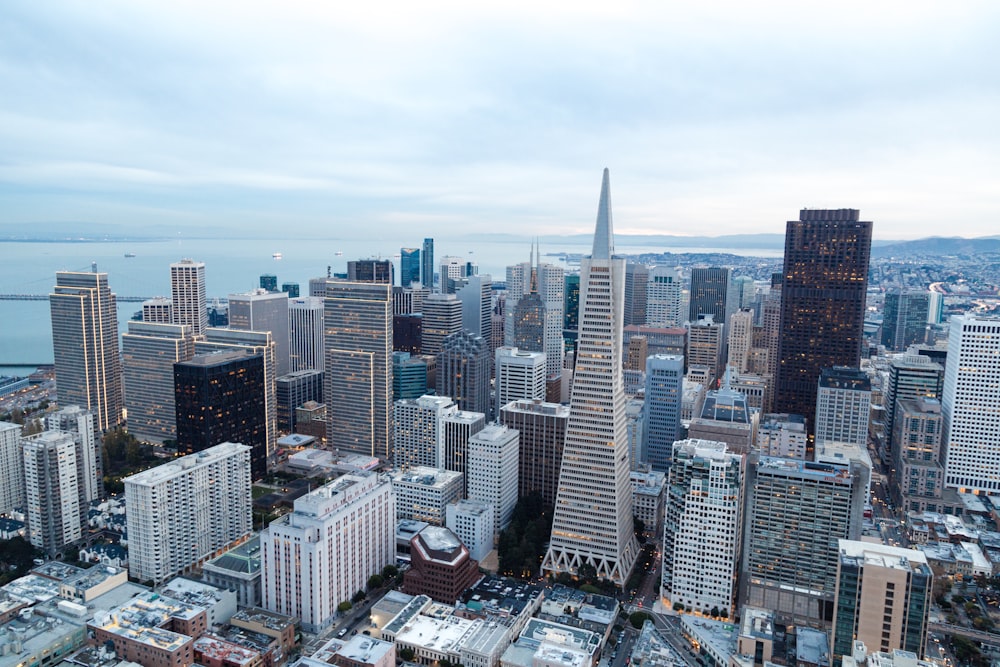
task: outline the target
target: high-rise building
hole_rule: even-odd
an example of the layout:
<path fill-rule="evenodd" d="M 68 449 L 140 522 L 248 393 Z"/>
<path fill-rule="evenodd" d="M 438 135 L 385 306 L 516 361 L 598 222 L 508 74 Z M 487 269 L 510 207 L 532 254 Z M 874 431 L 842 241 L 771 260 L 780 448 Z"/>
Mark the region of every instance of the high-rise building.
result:
<path fill-rule="evenodd" d="M 577 575 L 583 566 L 592 567 L 597 576 L 622 584 L 627 581 L 636 561 L 638 546 L 632 523 L 632 496 L 622 373 L 624 285 L 625 261 L 614 257 L 609 172 L 604 169 L 592 255 L 581 260 L 580 330 L 565 447 L 549 548 L 542 565 L 544 571 L 555 574 L 565 572 Z"/>
<path fill-rule="evenodd" d="M 755 448 L 762 456 L 788 458 L 805 459 L 808 445 L 808 435 L 805 428 L 804 419 L 801 415 L 778 414 L 770 413 L 763 416 L 758 427 Z"/>
<path fill-rule="evenodd" d="M 164 323 L 169 324 L 174 321 L 173 304 L 171 300 L 164 297 L 156 297 L 142 302 L 142 322 L 159 323 Z"/>
<path fill-rule="evenodd" d="M 693 366 L 703 366 L 707 368 L 708 384 L 706 388 L 710 389 L 716 386 L 716 382 L 722 374 L 722 361 L 724 357 L 724 330 L 723 323 L 715 321 L 713 315 L 700 315 L 696 320 L 692 320 L 687 327 L 688 332 L 687 353 L 686 359 L 689 369 Z"/>
<path fill-rule="evenodd" d="M 540 254 L 536 243 L 530 262 L 509 266 L 506 270 L 507 284 L 505 308 L 504 344 L 526 350 L 546 352 L 547 362 L 546 375 L 550 378 L 561 376 L 564 359 L 563 328 L 572 328 L 565 323 L 566 279 L 562 267 L 540 261 Z"/>
<path fill-rule="evenodd" d="M 253 529 L 251 511 L 251 447 L 236 443 L 223 442 L 208 449 L 149 469 L 124 479 L 126 505 L 129 511 L 126 519 L 129 541 L 129 575 L 137 580 L 161 583 L 202 563 L 248 537 Z"/>
<path fill-rule="evenodd" d="M 747 373 L 749 369 L 749 358 L 750 350 L 753 345 L 754 323 L 753 311 L 746 309 L 740 309 L 732 314 L 729 320 L 728 339 L 728 358 L 727 365 L 733 368 L 739 373 Z"/>
<path fill-rule="evenodd" d="M 519 447 L 519 432 L 499 424 L 490 424 L 470 438 L 467 472 L 467 494 L 470 499 L 480 500 L 493 506 L 495 528 L 498 533 L 502 531 L 509 525 L 518 497 Z"/>
<path fill-rule="evenodd" d="M 190 326 L 193 336 L 202 335 L 209 325 L 208 319 L 205 274 L 205 264 L 191 259 L 183 259 L 170 265 L 171 277 L 171 290 L 173 305 L 173 323 Z"/>
<path fill-rule="evenodd" d="M 624 306 L 624 322 L 625 326 L 634 324 L 638 325 L 647 324 L 647 285 L 650 273 L 649 268 L 643 264 L 628 262 L 626 266 Z"/>
<path fill-rule="evenodd" d="M 579 316 L 580 274 L 567 274 L 564 279 L 564 329 L 574 331 L 578 330 Z"/>
<path fill-rule="evenodd" d="M 735 299 L 734 310 L 747 309 L 752 309 L 756 297 L 754 280 L 749 276 L 738 276 L 733 279 L 732 287 L 734 291 L 731 298 Z"/>
<path fill-rule="evenodd" d="M 750 453 L 756 433 L 759 414 L 750 409 L 745 395 L 732 389 L 727 374 L 721 389 L 707 391 L 700 414 L 691 420 L 688 430 L 688 437 L 725 443 L 731 453 L 745 455 Z"/>
<path fill-rule="evenodd" d="M 863 448 L 867 447 L 871 406 L 872 384 L 866 373 L 857 368 L 835 367 L 822 370 L 818 383 L 815 416 L 815 442 L 817 446 L 829 442 L 845 442 L 855 444 Z"/>
<path fill-rule="evenodd" d="M 643 436 L 643 462 L 648 463 L 654 471 L 666 472 L 669 468 L 673 450 L 673 443 L 681 438 L 681 402 L 683 390 L 684 370 L 684 357 L 679 355 L 652 355 L 646 361 L 646 373 Z"/>
<path fill-rule="evenodd" d="M 868 650 L 887 653 L 896 650 L 905 651 L 915 656 L 923 654 L 927 639 L 929 611 L 932 605 L 932 588 L 934 576 L 924 554 L 919 551 L 865 542 L 841 539 L 839 543 L 836 596 L 836 610 L 832 636 L 833 655 L 839 657 L 852 655 L 856 641 L 861 641 Z"/>
<path fill-rule="evenodd" d="M 275 371 L 278 376 L 288 373 L 290 369 L 289 300 L 286 294 L 279 292 L 269 292 L 260 289 L 247 293 L 229 295 L 229 328 L 241 331 L 270 331 L 274 345 Z"/>
<path fill-rule="evenodd" d="M 532 292 L 520 298 L 510 311 L 510 326 L 509 331 L 505 326 L 505 338 L 509 342 L 509 346 L 528 351 L 543 352 L 545 345 L 545 320 L 546 312 L 545 305 L 540 295 L 536 291 Z"/>
<path fill-rule="evenodd" d="M 423 317 L 421 337 L 421 350 L 422 354 L 436 355 L 440 353 L 444 339 L 462 330 L 462 304 L 454 294 L 432 294 L 423 303 Z"/>
<path fill-rule="evenodd" d="M 396 517 L 398 521 L 412 520 L 440 526 L 445 523 L 446 507 L 464 497 L 465 493 L 465 481 L 462 473 L 441 468 L 418 465 L 404 469 L 398 469 L 390 473 L 390 477 L 396 498 Z"/>
<path fill-rule="evenodd" d="M 89 503 L 99 498 L 102 494 L 103 465 L 101 454 L 101 442 L 95 433 L 95 418 L 93 413 L 79 406 L 69 405 L 45 416 L 45 428 L 49 431 L 59 431 L 71 434 L 76 450 L 77 477 L 81 512 L 85 515 L 89 508 Z"/>
<path fill-rule="evenodd" d="M 262 274 L 259 278 L 259 288 L 271 292 L 278 292 L 278 285 L 277 276 L 273 274 Z"/>
<path fill-rule="evenodd" d="M 324 370 L 324 302 L 321 297 L 306 297 L 290 298 L 288 304 L 289 330 L 289 372 L 308 370 Z"/>
<path fill-rule="evenodd" d="M 444 415 L 441 421 L 443 427 L 444 437 L 443 459 L 438 467 L 462 473 L 466 484 L 468 480 L 468 449 L 470 439 L 486 426 L 486 415 L 480 412 L 458 410 Z"/>
<path fill-rule="evenodd" d="M 463 499 L 446 506 L 446 525 L 461 541 L 469 550 L 470 556 L 477 561 L 481 561 L 486 558 L 494 545 L 495 525 L 495 512 L 491 505 L 477 500 Z"/>
<path fill-rule="evenodd" d="M 267 473 L 268 457 L 265 400 L 265 376 L 263 356 L 246 350 L 235 350 L 198 354 L 189 360 L 174 365 L 177 442 L 178 451 L 187 454 L 200 452 L 224 442 L 237 442 L 250 447 L 253 479 L 260 479 Z"/>
<path fill-rule="evenodd" d="M 663 566 L 661 594 L 668 605 L 683 604 L 685 608 L 704 614 L 725 611 L 730 618 L 735 616 L 737 592 L 736 585 L 740 557 L 744 484 L 744 460 L 742 456 L 728 452 L 724 443 L 689 438 L 672 444 L 672 462 L 668 475 L 668 495 L 666 499 L 663 540 Z"/>
<path fill-rule="evenodd" d="M 273 462 L 276 454 L 278 434 L 277 427 L 277 417 L 275 344 L 269 331 L 243 331 L 231 329 L 209 328 L 201 339 L 195 341 L 195 354 L 199 355 L 219 351 L 243 351 L 251 355 L 261 354 L 263 361 L 264 378 L 263 382 L 264 400 L 264 426 L 266 434 L 266 459 L 269 465 Z M 218 443 L 206 443 L 209 445 Z"/>
<path fill-rule="evenodd" d="M 495 375 L 496 409 L 494 414 L 499 415 L 502 407 L 513 401 L 521 399 L 545 400 L 545 375 L 546 359 L 544 353 L 525 351 L 512 347 L 502 347 L 496 350 L 495 363 Z"/>
<path fill-rule="evenodd" d="M 940 400 L 923 397 L 915 399 L 900 399 L 897 403 L 898 417 L 893 441 L 900 444 L 894 452 L 892 488 L 893 497 L 904 511 L 917 513 L 941 511 L 941 500 L 944 483 L 943 453 L 942 449 L 943 419 Z"/>
<path fill-rule="evenodd" d="M 393 351 L 393 402 L 403 399 L 413 399 L 421 397 L 427 393 L 428 385 L 428 369 L 426 359 L 412 356 L 409 352 Z"/>
<path fill-rule="evenodd" d="M 646 312 L 646 324 L 656 327 L 676 327 L 682 325 L 686 314 L 681 310 L 683 281 L 676 268 L 665 266 L 658 266 L 651 269 L 647 285 Z"/>
<path fill-rule="evenodd" d="M 423 322 L 425 317 L 419 313 L 411 314 L 394 314 L 392 332 L 394 353 L 398 352 L 414 355 L 422 354 Z"/>
<path fill-rule="evenodd" d="M 461 410 L 479 412 L 489 415 L 492 411 L 490 400 L 490 380 L 492 363 L 489 344 L 483 337 L 465 331 L 461 331 L 447 337 L 443 342 L 441 351 L 437 359 L 437 393 L 442 396 L 451 396 Z"/>
<path fill-rule="evenodd" d="M 881 343 L 888 349 L 899 351 L 904 350 L 910 345 L 924 342 L 930 303 L 930 293 L 925 291 L 893 290 L 885 294 L 885 299 L 881 337 Z"/>
<path fill-rule="evenodd" d="M 293 512 L 271 523 L 261 534 L 262 607 L 270 611 L 299 618 L 306 632 L 319 632 L 329 627 L 338 616 L 337 605 L 366 589 L 370 577 L 395 561 L 396 500 L 389 478 L 368 471 L 343 476 L 295 500 Z"/>
<path fill-rule="evenodd" d="M 522 399 L 507 404 L 500 409 L 499 422 L 520 433 L 519 477 L 518 493 L 520 497 L 539 492 L 545 506 L 555 506 L 566 431 L 570 410 L 566 405 Z"/>
<path fill-rule="evenodd" d="M 458 412 L 458 408 L 450 397 L 443 396 L 425 395 L 415 399 L 408 398 L 394 401 L 394 466 L 404 470 L 420 466 L 432 468 L 445 468 L 445 431 L 443 422 L 445 418 Z"/>
<path fill-rule="evenodd" d="M 6 422 L 0 422 L 0 514 L 7 515 L 16 508 L 25 508 L 25 498 L 24 463 L 23 457 L 21 433 L 22 429 L 21 425 Z"/>
<path fill-rule="evenodd" d="M 1000 365 L 996 362 L 1000 353 L 1000 317 L 952 316 L 949 334 L 942 400 L 942 407 L 945 417 L 946 466 L 946 486 L 972 492 L 991 494 L 1000 493 L 1000 390 Z"/>
<path fill-rule="evenodd" d="M 395 281 L 393 263 L 389 260 L 373 259 L 349 260 L 347 266 L 347 281 L 352 282 L 369 282 L 393 285 Z"/>
<path fill-rule="evenodd" d="M 392 293 L 393 295 L 393 315 L 410 314 L 418 314 L 423 312 L 423 307 L 424 301 L 431 293 L 429 289 L 417 283 L 403 286 L 394 286 Z"/>
<path fill-rule="evenodd" d="M 691 275 L 690 300 L 689 304 L 688 319 L 692 322 L 696 321 L 700 315 L 711 314 L 716 322 L 723 323 L 728 322 L 730 316 L 735 309 L 735 299 L 730 298 L 733 291 L 732 270 L 728 268 L 713 267 L 711 268 L 692 268 Z"/>
<path fill-rule="evenodd" d="M 455 293 L 462 305 L 462 326 L 464 330 L 479 335 L 489 342 L 492 338 L 492 278 L 487 274 L 470 276 L 465 280 L 465 284 L 456 289 Z"/>
<path fill-rule="evenodd" d="M 281 287 L 281 291 L 286 294 L 287 294 L 290 299 L 292 299 L 300 297 L 300 287 L 299 283 L 282 283 Z"/>
<path fill-rule="evenodd" d="M 129 432 L 141 441 L 161 443 L 167 440 L 176 440 L 176 418 L 174 380 L 174 364 L 190 360 L 194 354 L 194 338 L 189 325 L 142 322 L 129 322 L 127 331 L 122 336 L 122 359 L 125 409 L 127 409 Z"/>
<path fill-rule="evenodd" d="M 94 412 L 97 418 L 97 428 L 103 431 L 114 427 L 121 421 L 123 405 L 117 323 L 116 297 L 109 289 L 107 273 L 57 272 L 55 288 L 49 296 L 51 315 L 56 382 L 60 402 L 65 405 L 78 405 Z"/>
<path fill-rule="evenodd" d="M 941 400 L 944 380 L 944 368 L 927 356 L 908 354 L 891 361 L 889 368 L 889 380 L 885 391 L 884 402 L 885 410 L 883 420 L 888 443 L 880 454 L 885 462 L 895 459 L 898 443 L 892 441 L 895 431 L 895 415 L 896 405 L 899 400 L 914 399 L 923 397 Z"/>
<path fill-rule="evenodd" d="M 454 293 L 456 282 L 467 276 L 467 263 L 463 258 L 454 256 L 445 256 L 440 259 L 439 273 L 440 293 Z"/>
<path fill-rule="evenodd" d="M 870 471 L 857 460 L 836 464 L 752 455 L 747 467 L 747 502 L 742 585 L 743 603 L 773 610 L 781 617 L 797 624 L 829 624 L 833 619 L 838 554 L 837 539 L 859 539 Z"/>
<path fill-rule="evenodd" d="M 815 404 L 814 399 L 821 369 L 837 366 L 859 367 L 861 355 L 872 229 L 871 221 L 859 221 L 859 211 L 854 209 L 822 210 L 802 209 L 799 220 L 787 222 L 781 302 L 776 391 L 774 411 L 804 415 L 811 432 L 814 427 Z"/>
<path fill-rule="evenodd" d="M 76 446 L 73 434 L 61 431 L 47 431 L 23 438 L 22 443 L 25 494 L 29 541 L 35 547 L 54 555 L 67 544 L 81 540 L 85 510 L 80 506 L 79 473 L 76 458 Z"/>
<path fill-rule="evenodd" d="M 339 449 L 378 457 L 388 460 L 392 457 L 391 427 L 392 395 L 392 305 L 390 284 L 329 281 L 327 285 L 325 319 L 325 402 L 328 407 L 328 444 Z"/>
<path fill-rule="evenodd" d="M 432 238 L 425 238 L 423 242 L 421 260 L 421 281 L 424 287 L 433 292 L 434 288 L 434 242 Z"/>
<path fill-rule="evenodd" d="M 420 248 L 401 248 L 400 253 L 400 285 L 404 287 L 409 287 L 415 282 L 420 284 L 421 280 L 420 270 L 421 266 Z"/>
<path fill-rule="evenodd" d="M 276 390 L 277 426 L 280 431 L 291 433 L 295 431 L 296 423 L 296 408 L 300 407 L 307 402 L 312 401 L 322 404 L 324 383 L 323 372 L 315 369 L 295 371 L 276 378 Z"/>

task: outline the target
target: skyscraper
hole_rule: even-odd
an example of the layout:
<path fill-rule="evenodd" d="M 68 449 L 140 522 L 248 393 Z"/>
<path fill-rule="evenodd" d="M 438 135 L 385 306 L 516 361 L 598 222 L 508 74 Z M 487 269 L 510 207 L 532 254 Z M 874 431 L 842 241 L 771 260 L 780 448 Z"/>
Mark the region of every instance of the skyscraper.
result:
<path fill-rule="evenodd" d="M 651 270 L 647 284 L 646 311 L 646 323 L 651 326 L 662 327 L 675 327 L 683 324 L 684 315 L 681 310 L 682 296 L 682 279 L 675 267 L 657 266 Z"/>
<path fill-rule="evenodd" d="M 197 336 L 202 334 L 209 325 L 207 309 L 205 274 L 205 264 L 191 259 L 183 259 L 170 265 L 174 323 L 189 326 L 193 335 Z"/>
<path fill-rule="evenodd" d="M 464 285 L 456 289 L 455 293 L 462 305 L 462 326 L 464 330 L 479 335 L 488 341 L 492 341 L 492 281 L 489 274 L 471 276 L 467 278 Z"/>
<path fill-rule="evenodd" d="M 190 326 L 186 325 L 142 322 L 128 322 L 128 331 L 122 335 L 122 352 L 125 406 L 128 411 L 129 432 L 142 441 L 159 443 L 176 439 L 176 423 L 174 377 L 174 363 L 190 360 L 194 354 L 194 341 Z"/>
<path fill-rule="evenodd" d="M 907 512 L 922 513 L 928 511 L 935 512 L 943 510 L 941 503 L 944 475 L 942 450 L 943 418 L 940 401 L 934 398 L 921 397 L 916 399 L 900 399 L 897 403 L 898 416 L 893 441 L 900 444 L 894 451 L 893 465 L 892 494 L 901 509 Z"/>
<path fill-rule="evenodd" d="M 107 430 L 119 424 L 122 415 L 123 403 L 117 324 L 116 298 L 109 289 L 107 273 L 57 272 L 55 287 L 49 298 L 50 304 L 56 379 L 60 403 L 67 405 L 78 405 L 94 412 L 99 430 Z"/>
<path fill-rule="evenodd" d="M 445 437 L 443 420 L 448 416 L 458 413 L 458 409 L 453 400 L 446 396 L 425 395 L 418 398 L 397 400 L 394 404 L 394 465 L 402 470 L 420 466 L 435 468 L 445 468 Z"/>
<path fill-rule="evenodd" d="M 649 268 L 643 264 L 629 262 L 626 267 L 624 315 L 624 325 L 641 325 L 647 323 L 647 285 L 649 277 Z"/>
<path fill-rule="evenodd" d="M 432 238 L 425 238 L 423 242 L 421 261 L 421 274 L 420 278 L 422 283 L 428 290 L 433 291 L 434 285 L 434 242 Z"/>
<path fill-rule="evenodd" d="M 290 372 L 306 370 L 324 370 L 323 340 L 324 336 L 324 302 L 322 298 L 308 296 L 289 299 L 288 306 L 289 328 L 289 366 Z"/>
<path fill-rule="evenodd" d="M 925 291 L 901 290 L 894 290 L 886 294 L 884 307 L 881 342 L 886 348 L 899 351 L 904 350 L 910 345 L 924 342 L 930 303 L 930 293 Z"/>
<path fill-rule="evenodd" d="M 926 356 L 908 354 L 892 360 L 889 369 L 889 382 L 885 391 L 884 404 L 885 408 L 884 421 L 886 444 L 881 456 L 887 462 L 895 458 L 898 444 L 895 440 L 895 414 L 897 402 L 901 400 L 924 398 L 931 398 L 941 400 L 944 380 L 944 368 Z"/>
<path fill-rule="evenodd" d="M 821 369 L 836 366 L 858 367 L 860 362 L 872 231 L 872 222 L 859 220 L 859 211 L 854 209 L 822 210 L 802 209 L 799 221 L 789 221 L 786 228 L 776 391 L 774 411 L 804 415 L 811 433 L 814 427 L 816 389 Z"/>
<path fill-rule="evenodd" d="M 738 373 L 747 373 L 750 350 L 752 346 L 754 329 L 753 320 L 753 312 L 748 309 L 740 309 L 731 315 L 728 325 L 728 356 L 727 365 L 732 368 Z"/>
<path fill-rule="evenodd" d="M 724 344 L 724 338 L 725 334 L 723 322 L 714 320 L 714 316 L 709 314 L 700 316 L 688 324 L 687 362 L 689 370 L 694 366 L 702 366 L 707 368 L 708 384 L 706 388 L 710 389 L 716 386 L 716 380 L 723 374 Z"/>
<path fill-rule="evenodd" d="M 262 274 L 259 278 L 259 288 L 271 292 L 277 292 L 278 288 L 277 276 L 273 274 Z"/>
<path fill-rule="evenodd" d="M 501 408 L 511 402 L 520 399 L 543 400 L 545 396 L 545 353 L 525 351 L 509 347 L 502 347 L 496 350 L 495 361 L 495 374 L 496 408 L 494 414 L 498 416 Z"/>
<path fill-rule="evenodd" d="M 488 417 L 492 412 L 490 401 L 490 385 L 492 361 L 489 343 L 483 337 L 464 331 L 446 337 L 437 360 L 437 395 L 452 397 L 460 410 L 485 413 Z"/>
<path fill-rule="evenodd" d="M 419 248 L 401 248 L 400 253 L 400 285 L 403 287 L 410 287 L 414 282 L 421 283 L 420 273 L 421 265 Z"/>
<path fill-rule="evenodd" d="M 568 419 L 570 410 L 566 405 L 523 399 L 509 403 L 501 408 L 499 418 L 501 423 L 520 432 L 519 479 L 519 496 L 525 496 L 531 493 L 539 493 L 545 505 L 554 506 L 557 493 Z"/>
<path fill-rule="evenodd" d="M 462 304 L 454 294 L 432 294 L 424 301 L 421 337 L 421 353 L 431 355 L 436 355 L 440 353 L 442 344 L 445 338 L 462 330 Z"/>
<path fill-rule="evenodd" d="M 592 255 L 581 260 L 580 330 L 565 447 L 549 548 L 542 565 L 543 570 L 555 574 L 566 572 L 576 575 L 584 565 L 593 569 L 597 576 L 622 584 L 628 580 L 639 550 L 632 523 L 632 495 L 621 362 L 622 352 L 625 260 L 614 258 L 609 171 L 604 169 Z"/>
<path fill-rule="evenodd" d="M 46 431 L 23 439 L 23 462 L 29 536 L 32 545 L 53 555 L 65 545 L 81 539 L 83 518 L 85 514 L 80 505 L 79 474 L 76 457 L 76 446 L 72 434 L 64 431 Z"/>
<path fill-rule="evenodd" d="M 392 301 L 390 284 L 331 281 L 327 283 L 325 319 L 325 401 L 328 407 L 328 442 L 339 449 L 388 459 L 392 457 L 391 426 L 392 402 Z"/>
<path fill-rule="evenodd" d="M 649 464 L 653 470 L 664 472 L 669 469 L 674 443 L 681 436 L 681 422 L 680 418 L 684 376 L 684 357 L 679 355 L 652 355 L 646 361 L 646 372 L 643 440 L 644 462 Z"/>
<path fill-rule="evenodd" d="M 391 261 L 378 259 L 364 259 L 358 260 L 348 261 L 347 268 L 347 279 L 351 282 L 365 282 L 386 283 L 390 285 L 394 284 L 394 268 Z"/>
<path fill-rule="evenodd" d="M 95 421 L 93 413 L 79 406 L 69 405 L 47 415 L 45 419 L 45 426 L 48 431 L 59 431 L 71 434 L 76 450 L 76 462 L 80 505 L 82 514 L 86 515 L 90 502 L 100 498 L 102 487 L 103 468 L 100 449 L 101 441 L 95 434 Z"/>
<path fill-rule="evenodd" d="M 822 370 L 818 383 L 815 424 L 815 443 L 817 447 L 828 442 L 847 442 L 855 444 L 862 448 L 867 447 L 870 416 L 872 387 L 871 382 L 866 373 L 856 368 L 835 367 Z"/>
<path fill-rule="evenodd" d="M 942 403 L 945 420 L 946 464 L 946 486 L 976 493 L 997 494 L 1000 490 L 1000 390 L 1000 365 L 996 362 L 1000 353 L 1000 317 L 952 316 L 949 334 Z"/>
<path fill-rule="evenodd" d="M 519 446 L 519 432 L 499 424 L 490 424 L 470 438 L 468 451 L 467 480 L 467 494 L 469 498 L 488 503 L 493 505 L 495 530 L 499 533 L 509 525 L 518 496 Z"/>
<path fill-rule="evenodd" d="M 270 331 L 274 342 L 275 368 L 277 375 L 283 375 L 289 372 L 290 343 L 289 338 L 289 298 L 284 292 L 270 292 L 259 289 L 247 293 L 229 295 L 229 327 L 234 330 L 247 331 Z"/>
<path fill-rule="evenodd" d="M 540 262 L 539 251 L 536 246 L 531 253 L 531 261 L 510 266 L 506 268 L 507 286 L 505 308 L 505 331 L 504 344 L 525 350 L 545 352 L 547 361 L 546 378 L 552 378 L 561 375 L 564 359 L 563 328 L 567 328 L 564 315 L 566 280 L 562 267 Z"/>
<path fill-rule="evenodd" d="M 24 466 L 22 447 L 21 425 L 5 422 L 0 422 L 0 513 L 7 515 L 14 509 L 24 507 L 25 499 Z"/>
<path fill-rule="evenodd" d="M 735 310 L 735 300 L 731 299 L 732 289 L 732 270 L 728 268 L 714 267 L 710 268 L 692 268 L 691 273 L 691 283 L 688 319 L 693 322 L 702 314 L 711 314 L 716 322 L 723 323 L 728 322 L 729 315 Z"/>

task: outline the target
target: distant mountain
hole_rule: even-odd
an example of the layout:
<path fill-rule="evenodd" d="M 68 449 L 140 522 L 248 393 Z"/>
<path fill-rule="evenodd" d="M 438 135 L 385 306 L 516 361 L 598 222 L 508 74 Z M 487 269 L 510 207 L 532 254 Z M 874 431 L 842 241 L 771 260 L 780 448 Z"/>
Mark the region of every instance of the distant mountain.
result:
<path fill-rule="evenodd" d="M 1000 252 L 1000 238 L 994 237 L 984 237 L 968 239 L 960 237 L 932 237 L 909 241 L 898 241 L 876 246 L 873 242 L 872 255 L 878 257 L 917 255 L 973 255 Z"/>

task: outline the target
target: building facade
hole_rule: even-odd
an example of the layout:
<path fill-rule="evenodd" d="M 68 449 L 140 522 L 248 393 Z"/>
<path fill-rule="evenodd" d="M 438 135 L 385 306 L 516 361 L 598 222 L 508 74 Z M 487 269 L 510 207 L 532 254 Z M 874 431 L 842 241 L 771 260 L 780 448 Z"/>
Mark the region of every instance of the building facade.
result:
<path fill-rule="evenodd" d="M 555 506 L 568 419 L 570 411 L 567 406 L 535 400 L 522 400 L 509 403 L 501 408 L 499 415 L 500 423 L 520 433 L 519 450 L 518 496 L 523 496 L 538 492 L 546 506 Z"/>
<path fill-rule="evenodd" d="M 173 364 L 188 361 L 194 356 L 194 341 L 192 329 L 187 325 L 141 322 L 130 321 L 126 332 L 122 334 L 122 353 L 125 409 L 127 409 L 129 432 L 142 441 L 158 443 L 176 438 L 176 415 Z"/>
<path fill-rule="evenodd" d="M 289 299 L 288 307 L 289 327 L 289 373 L 305 370 L 324 370 L 324 303 L 322 298 L 308 296 Z"/>
<path fill-rule="evenodd" d="M 209 326 L 208 319 L 205 274 L 205 264 L 191 259 L 184 259 L 170 265 L 171 281 L 171 292 L 173 307 L 173 323 L 190 327 L 191 334 L 195 336 L 202 335 Z"/>
<path fill-rule="evenodd" d="M 519 432 L 502 425 L 489 424 L 469 439 L 469 450 L 467 476 L 467 494 L 469 498 L 481 501 L 492 505 L 495 513 L 494 520 L 495 528 L 498 533 L 509 525 L 518 496 L 519 450 Z"/>
<path fill-rule="evenodd" d="M 673 443 L 681 438 L 681 403 L 684 375 L 684 357 L 679 355 L 653 355 L 646 359 L 646 372 L 643 434 L 642 461 L 650 465 L 653 470 L 663 472 L 669 470 L 673 449 Z"/>
<path fill-rule="evenodd" d="M 866 373 L 856 368 L 835 367 L 822 370 L 818 383 L 815 417 L 815 444 L 819 446 L 828 442 L 848 442 L 866 449 L 868 440 L 872 390 L 871 382 Z"/>

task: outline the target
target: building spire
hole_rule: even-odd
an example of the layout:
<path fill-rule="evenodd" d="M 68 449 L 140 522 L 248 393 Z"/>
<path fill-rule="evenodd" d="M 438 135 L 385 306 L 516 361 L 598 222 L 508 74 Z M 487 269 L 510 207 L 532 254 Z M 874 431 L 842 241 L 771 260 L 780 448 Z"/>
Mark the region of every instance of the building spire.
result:
<path fill-rule="evenodd" d="M 592 259 L 611 259 L 614 253 L 613 242 L 613 233 L 610 194 L 610 185 L 609 170 L 605 167 L 603 175 L 592 254 Z"/>
<path fill-rule="evenodd" d="M 530 294 L 537 294 L 537 269 L 538 263 L 537 240 L 537 236 L 535 242 L 532 246 L 530 273 Z"/>

